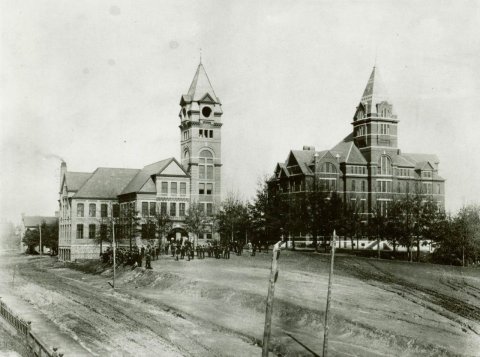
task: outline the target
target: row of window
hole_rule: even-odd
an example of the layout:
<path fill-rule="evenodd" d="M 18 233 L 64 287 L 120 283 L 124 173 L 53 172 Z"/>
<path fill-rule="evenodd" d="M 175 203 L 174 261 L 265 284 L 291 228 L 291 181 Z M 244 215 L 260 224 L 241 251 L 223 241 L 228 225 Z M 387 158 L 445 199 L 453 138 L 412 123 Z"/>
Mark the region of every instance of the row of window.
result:
<path fill-rule="evenodd" d="M 97 204 L 91 202 L 88 206 L 88 217 L 93 217 L 91 218 L 97 217 Z M 108 204 L 104 203 L 100 204 L 100 217 L 104 218 L 109 216 L 108 215 Z M 77 217 L 82 217 L 86 216 L 84 211 L 85 207 L 84 203 L 77 203 Z M 117 204 L 112 204 L 113 217 L 118 217 L 119 215 L 119 205 Z"/>
<path fill-rule="evenodd" d="M 199 137 L 202 138 L 213 138 L 213 130 L 201 129 L 199 129 Z"/>
<path fill-rule="evenodd" d="M 356 189 L 360 189 L 360 192 L 366 192 L 366 181 L 362 180 L 363 181 L 360 181 L 358 188 L 357 186 L 357 182 L 356 180 L 352 180 L 351 183 L 351 190 L 354 192 L 358 190 Z"/>
<path fill-rule="evenodd" d="M 349 166 L 347 171 L 353 174 L 357 174 L 366 175 L 367 173 L 367 168 L 363 166 Z"/>
<path fill-rule="evenodd" d="M 213 184 L 211 183 L 199 183 L 199 195 L 212 195 L 213 191 Z"/>
<path fill-rule="evenodd" d="M 390 133 L 390 125 L 385 123 L 379 123 L 379 133 L 383 135 L 389 135 Z"/>
<path fill-rule="evenodd" d="M 186 140 L 190 138 L 190 132 L 191 131 L 187 130 L 183 132 L 183 140 Z"/>
<path fill-rule="evenodd" d="M 170 192 L 169 190 L 169 182 L 161 182 L 161 194 L 163 195 L 167 195 L 170 193 L 170 195 L 177 195 L 178 193 L 183 196 L 187 195 L 186 194 L 186 182 L 181 182 L 180 181 L 179 186 L 177 182 L 170 182 Z"/>

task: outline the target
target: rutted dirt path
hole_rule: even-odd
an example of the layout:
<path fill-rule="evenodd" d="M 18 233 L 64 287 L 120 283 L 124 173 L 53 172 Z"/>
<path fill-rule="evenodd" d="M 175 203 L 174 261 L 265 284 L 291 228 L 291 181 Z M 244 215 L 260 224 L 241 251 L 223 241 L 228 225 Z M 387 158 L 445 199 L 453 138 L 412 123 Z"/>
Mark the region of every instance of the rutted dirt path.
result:
<path fill-rule="evenodd" d="M 270 255 L 258 253 L 256 257 L 245 256 L 224 260 L 211 259 L 175 262 L 167 256 L 153 262 L 154 270 L 120 268 L 117 277 L 117 288 L 114 293 L 107 283 L 111 276 L 111 271 L 93 275 L 70 269 L 47 258 L 22 259 L 29 263 L 23 265 L 15 293 L 40 311 L 62 331 L 66 333 L 92 355 L 127 355 L 150 356 L 259 356 L 262 336 Z M 480 275 L 479 271 L 339 256 L 336 262 L 333 290 L 333 312 L 330 329 L 330 356 L 475 356 L 479 350 Z M 272 339 L 273 348 L 277 355 L 296 356 L 321 355 L 325 301 L 328 272 L 328 256 L 282 251 L 280 274 L 275 293 Z"/>

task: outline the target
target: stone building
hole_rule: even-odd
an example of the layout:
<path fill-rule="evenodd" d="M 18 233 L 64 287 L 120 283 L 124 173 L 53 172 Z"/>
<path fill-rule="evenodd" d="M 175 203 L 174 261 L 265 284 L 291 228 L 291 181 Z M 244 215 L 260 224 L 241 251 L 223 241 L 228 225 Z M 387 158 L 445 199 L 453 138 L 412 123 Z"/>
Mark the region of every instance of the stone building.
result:
<path fill-rule="evenodd" d="M 271 189 L 277 192 L 291 194 L 308 191 L 315 187 L 328 192 L 336 191 L 344 201 L 356 206 L 365 219 L 377 208 L 383 215 L 387 215 L 392 201 L 409 193 L 417 193 L 432 197 L 440 206 L 444 207 L 445 181 L 439 174 L 439 158 L 434 154 L 403 153 L 398 146 L 398 130 L 399 120 L 395 114 L 393 105 L 379 76 L 378 69 L 374 67 L 360 101 L 353 117 L 351 133 L 330 150 L 316 151 L 314 147 L 304 146 L 302 150 L 291 150 L 285 162 L 277 164 L 272 178 L 269 183 Z"/>
<path fill-rule="evenodd" d="M 213 215 L 221 200 L 221 118 L 223 113 L 220 101 L 214 91 L 203 65 L 200 63 L 187 93 L 180 97 L 180 147 L 181 159 L 168 158 L 146 166 L 141 169 L 111 168 L 98 168 L 92 173 L 67 171 L 67 165 L 63 162 L 61 166 L 61 181 L 59 197 L 59 256 L 60 260 L 91 259 L 98 258 L 101 249 L 95 241 L 104 220 L 119 216 L 120 212 L 130 209 L 138 213 L 139 223 L 143 227 L 155 213 L 162 212 L 169 215 L 173 224 L 172 231 L 167 235 L 178 238 L 189 236 L 184 221 L 190 205 L 195 202 L 207 216 Z M 210 239 L 215 234 L 207 224 L 204 234 L 198 239 Z M 143 228 L 136 238 L 136 244 L 142 244 Z"/>

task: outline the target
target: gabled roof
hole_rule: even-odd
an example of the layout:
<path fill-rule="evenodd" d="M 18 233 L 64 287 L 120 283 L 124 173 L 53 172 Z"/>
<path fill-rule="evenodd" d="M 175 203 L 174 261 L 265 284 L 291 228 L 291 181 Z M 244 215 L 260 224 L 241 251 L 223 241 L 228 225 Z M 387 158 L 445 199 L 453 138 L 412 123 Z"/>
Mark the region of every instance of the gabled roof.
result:
<path fill-rule="evenodd" d="M 207 74 L 201 62 L 198 67 L 192 82 L 188 91 L 187 95 L 182 97 L 185 102 L 198 101 L 202 100 L 208 94 L 215 103 L 220 103 L 216 95 L 210 82 Z"/>
<path fill-rule="evenodd" d="M 136 192 L 145 192 L 156 193 L 156 188 L 152 178 L 153 175 L 160 175 L 172 163 L 178 166 L 180 172 L 188 178 L 188 175 L 183 168 L 178 162 L 175 158 L 168 158 L 146 166 L 142 170 L 138 170 L 138 172 L 123 190 L 120 194 L 124 194 Z"/>
<path fill-rule="evenodd" d="M 293 157 L 299 167 L 303 175 L 308 175 L 312 174 L 312 172 L 309 167 L 310 164 L 314 161 L 314 157 L 315 151 L 311 150 L 292 150 L 290 153 L 289 158 L 287 158 L 287 164 L 291 156 L 292 157 Z"/>
<path fill-rule="evenodd" d="M 425 161 L 429 162 L 433 164 L 438 164 L 439 162 L 438 156 L 434 154 L 430 154 L 412 153 L 403 153 L 402 156 L 403 156 L 414 163 Z"/>
<path fill-rule="evenodd" d="M 377 111 L 376 105 L 384 101 L 388 101 L 391 105 L 388 94 L 377 68 L 374 66 L 366 86 L 361 99 L 361 103 L 365 106 L 366 114 L 376 113 Z"/>
<path fill-rule="evenodd" d="M 58 224 L 58 219 L 57 217 L 47 216 L 23 216 L 22 219 L 25 228 L 31 228 L 35 227 L 35 228 L 42 224 L 44 222 L 48 225 L 54 225 Z"/>
<path fill-rule="evenodd" d="M 75 192 L 79 190 L 87 180 L 91 177 L 92 173 L 80 172 L 69 172 L 67 171 L 64 178 L 63 178 L 66 182 L 67 190 L 70 192 Z"/>
<path fill-rule="evenodd" d="M 76 198 L 93 198 L 116 199 L 125 187 L 135 176 L 140 170 L 136 169 L 114 168 L 97 168 L 91 176 L 77 192 L 73 197 Z"/>
<path fill-rule="evenodd" d="M 415 167 L 415 164 L 413 163 L 401 154 L 399 155 L 397 155 L 392 158 L 395 165 L 402 167 Z"/>
<path fill-rule="evenodd" d="M 344 162 L 348 164 L 353 164 L 366 165 L 367 163 L 366 159 L 363 156 L 358 148 L 353 141 L 350 141 L 350 136 L 347 136 L 344 140 L 339 143 L 333 148 L 332 147 L 331 152 L 340 156 L 340 162 Z"/>

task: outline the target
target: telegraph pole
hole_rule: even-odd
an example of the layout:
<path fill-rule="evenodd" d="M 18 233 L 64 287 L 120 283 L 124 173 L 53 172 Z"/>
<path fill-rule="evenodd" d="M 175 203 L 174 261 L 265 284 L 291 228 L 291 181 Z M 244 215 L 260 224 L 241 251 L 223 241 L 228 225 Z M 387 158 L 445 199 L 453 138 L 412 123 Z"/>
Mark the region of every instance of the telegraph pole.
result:
<path fill-rule="evenodd" d="M 271 321 L 273 309 L 273 303 L 275 284 L 277 280 L 278 276 L 278 270 L 277 263 L 280 253 L 280 245 L 284 242 L 280 241 L 274 245 L 273 252 L 269 284 L 266 306 L 266 312 L 264 330 L 262 349 L 262 357 L 268 357 L 269 351 L 269 343 L 271 332 Z"/>
<path fill-rule="evenodd" d="M 39 226 L 39 240 L 40 238 L 39 245 L 40 255 L 43 255 L 42 242 L 42 237 L 41 224 L 37 225 Z"/>
<path fill-rule="evenodd" d="M 334 260 L 335 249 L 336 239 L 336 233 L 334 229 L 333 236 L 333 244 L 331 244 L 331 260 L 329 276 L 328 287 L 327 298 L 325 318 L 324 329 L 323 355 L 323 357 L 328 357 L 328 331 L 329 333 L 328 320 L 331 301 L 331 289 L 333 276 Z"/>
<path fill-rule="evenodd" d="M 115 232 L 115 222 L 113 218 L 113 213 L 112 215 L 112 226 L 113 244 L 113 285 L 112 287 L 114 290 L 115 286 L 115 282 L 116 264 L 116 251 Z"/>

